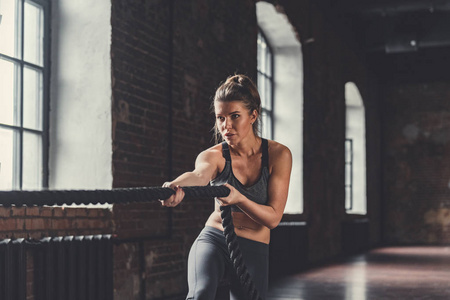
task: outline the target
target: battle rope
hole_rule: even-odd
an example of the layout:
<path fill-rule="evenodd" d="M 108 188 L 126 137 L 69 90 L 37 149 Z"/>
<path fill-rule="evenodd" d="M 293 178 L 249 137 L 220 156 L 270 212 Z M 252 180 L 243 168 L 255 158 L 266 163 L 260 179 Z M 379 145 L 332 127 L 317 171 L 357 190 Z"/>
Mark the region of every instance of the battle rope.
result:
<path fill-rule="evenodd" d="M 175 193 L 172 189 L 160 187 L 140 187 L 138 188 L 118 188 L 110 190 L 54 190 L 32 191 L 0 191 L 0 205 L 7 207 L 12 205 L 19 206 L 70 205 L 73 204 L 79 205 L 98 204 L 121 204 L 137 202 L 148 202 L 168 198 Z M 205 197 L 226 197 L 230 192 L 228 188 L 224 186 L 204 186 L 200 187 L 183 187 L 185 194 L 185 199 L 193 199 Z"/>
<path fill-rule="evenodd" d="M 118 188 L 110 190 L 54 190 L 32 191 L 0 191 L 0 205 L 5 207 L 16 206 L 39 206 L 68 205 L 75 204 L 79 205 L 98 204 L 121 204 L 137 202 L 147 202 L 162 199 L 166 199 L 175 193 L 173 189 L 158 187 L 142 187 L 138 188 Z M 229 251 L 231 261 L 242 286 L 247 295 L 249 300 L 260 300 L 259 295 L 245 265 L 234 228 L 231 211 L 231 206 L 221 206 L 221 212 L 222 222 L 224 229 L 224 234 Z M 185 199 L 192 199 L 206 197 L 225 197 L 229 195 L 230 191 L 226 186 L 196 186 L 194 187 L 182 187 L 185 194 Z"/>
<path fill-rule="evenodd" d="M 243 260 L 242 254 L 238 243 L 237 236 L 234 230 L 234 226 L 231 211 L 231 206 L 220 206 L 221 210 L 222 224 L 224 229 L 224 233 L 230 256 L 232 263 L 241 284 L 249 300 L 257 300 L 261 299 L 257 290 L 253 282 L 245 264 Z"/>

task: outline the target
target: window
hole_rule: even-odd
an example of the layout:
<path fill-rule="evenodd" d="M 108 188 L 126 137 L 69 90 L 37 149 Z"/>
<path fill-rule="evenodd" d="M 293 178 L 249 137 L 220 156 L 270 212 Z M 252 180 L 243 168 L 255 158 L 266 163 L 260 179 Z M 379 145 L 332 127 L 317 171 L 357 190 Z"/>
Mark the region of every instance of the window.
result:
<path fill-rule="evenodd" d="M 0 189 L 4 190 L 19 189 L 39 189 L 47 184 L 46 158 L 47 154 L 47 134 L 48 88 L 48 59 L 47 32 L 49 32 L 49 25 L 46 20 L 49 15 L 48 1 L 14 0 L 0 2 L 0 35 L 1 39 L 0 48 Z"/>
<path fill-rule="evenodd" d="M 269 139 L 273 139 L 273 68 L 273 56 L 272 51 L 262 31 L 259 30 L 257 44 L 258 48 L 257 49 L 257 69 L 258 75 L 257 82 L 262 104 L 262 126 L 261 130 L 262 136 Z"/>
<path fill-rule="evenodd" d="M 345 207 L 347 211 L 352 210 L 353 206 L 353 140 L 351 139 L 346 139 L 345 142 L 345 197 L 346 195 L 345 202 Z"/>
<path fill-rule="evenodd" d="M 357 86 L 352 82 L 348 82 L 345 86 L 346 112 L 346 130 L 345 153 L 345 206 L 347 213 L 358 214 L 366 214 L 366 164 L 365 119 L 365 111 L 363 101 Z"/>
<path fill-rule="evenodd" d="M 274 5 L 265 1 L 257 1 L 256 6 L 257 20 L 260 31 L 258 38 L 258 87 L 261 94 L 263 105 L 263 126 L 262 135 L 267 138 L 273 139 L 285 145 L 292 151 L 293 163 L 288 198 L 284 213 L 297 215 L 303 213 L 303 62 L 301 46 L 298 36 L 288 18 L 280 9 L 276 9 Z"/>

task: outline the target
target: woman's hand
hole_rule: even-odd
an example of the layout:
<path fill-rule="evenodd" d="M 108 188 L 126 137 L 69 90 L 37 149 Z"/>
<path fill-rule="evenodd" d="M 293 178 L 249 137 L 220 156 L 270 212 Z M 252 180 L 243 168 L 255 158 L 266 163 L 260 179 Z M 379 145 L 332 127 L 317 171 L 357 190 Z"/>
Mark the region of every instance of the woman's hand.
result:
<path fill-rule="evenodd" d="M 244 197 L 241 193 L 228 183 L 226 183 L 223 185 L 230 189 L 230 194 L 226 197 L 216 197 L 216 201 L 220 204 L 218 205 L 222 206 L 237 205 L 243 201 Z"/>
<path fill-rule="evenodd" d="M 183 199 L 185 195 L 185 194 L 182 188 L 178 185 L 174 185 L 173 183 L 169 182 L 165 182 L 162 187 L 170 188 L 174 190 L 175 194 L 169 197 L 168 199 L 164 200 L 160 200 L 162 206 L 170 207 L 174 207 L 178 205 Z"/>

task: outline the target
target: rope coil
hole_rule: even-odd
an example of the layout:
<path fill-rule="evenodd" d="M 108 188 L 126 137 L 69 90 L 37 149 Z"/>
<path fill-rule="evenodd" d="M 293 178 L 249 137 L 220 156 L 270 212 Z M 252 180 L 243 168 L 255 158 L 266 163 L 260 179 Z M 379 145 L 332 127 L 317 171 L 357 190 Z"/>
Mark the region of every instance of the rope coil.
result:
<path fill-rule="evenodd" d="M 118 188 L 110 190 L 54 190 L 32 191 L 0 191 L 0 205 L 6 207 L 17 206 L 38 206 L 69 205 L 74 204 L 78 205 L 99 204 L 119 204 L 145 202 L 156 201 L 160 199 L 167 199 L 176 192 L 170 188 L 156 187 L 141 187 L 137 188 Z M 224 228 L 224 234 L 232 263 L 240 282 L 246 293 L 249 300 L 261 300 L 258 293 L 245 265 L 234 228 L 231 210 L 231 206 L 221 206 L 221 210 L 222 224 Z M 225 197 L 229 195 L 230 191 L 226 186 L 195 186 L 193 187 L 182 187 L 185 194 L 184 199 L 194 199 L 210 197 Z"/>

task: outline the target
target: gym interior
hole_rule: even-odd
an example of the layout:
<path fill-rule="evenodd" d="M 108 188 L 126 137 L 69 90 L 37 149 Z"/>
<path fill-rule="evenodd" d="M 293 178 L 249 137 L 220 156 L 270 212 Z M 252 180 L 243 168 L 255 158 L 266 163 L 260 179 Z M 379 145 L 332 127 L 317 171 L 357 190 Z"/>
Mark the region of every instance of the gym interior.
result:
<path fill-rule="evenodd" d="M 282 0 L 264 1 L 244 0 L 108 0 L 96 1 L 7 0 L 0 2 L 0 35 L 7 41 L 0 45 L 0 154 L 0 188 L 3 194 L 17 192 L 12 203 L 0 205 L 0 294 L 2 299 L 150 299 L 184 300 L 187 290 L 187 255 L 213 208 L 212 198 L 184 201 L 175 208 L 162 207 L 158 201 L 136 203 L 133 199 L 111 204 L 106 193 L 98 203 L 83 204 L 39 205 L 39 201 L 24 203 L 21 191 L 34 190 L 94 191 L 156 187 L 193 168 L 197 154 L 214 144 L 213 133 L 214 117 L 210 106 L 217 86 L 232 74 L 246 74 L 256 82 L 263 102 L 262 135 L 288 146 L 294 156 L 288 202 L 281 224 L 271 231 L 269 299 L 450 299 L 450 18 L 450 1 L 427 0 Z M 218 290 L 217 299 L 227 299 L 226 282 Z"/>

